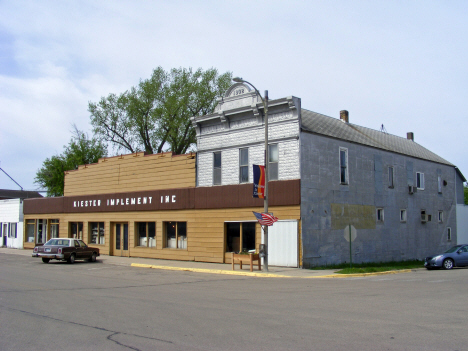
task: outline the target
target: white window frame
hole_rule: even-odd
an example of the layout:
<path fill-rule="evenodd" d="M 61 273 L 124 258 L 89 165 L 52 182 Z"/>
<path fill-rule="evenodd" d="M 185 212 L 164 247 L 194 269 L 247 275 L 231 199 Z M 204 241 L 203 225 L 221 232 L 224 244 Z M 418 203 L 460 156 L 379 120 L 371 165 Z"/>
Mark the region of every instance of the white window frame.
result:
<path fill-rule="evenodd" d="M 420 172 L 416 172 L 416 181 L 417 189 L 420 190 L 424 190 L 425 186 L 425 184 L 424 173 Z"/>
<path fill-rule="evenodd" d="M 349 183 L 349 170 L 348 153 L 348 149 L 340 146 L 339 151 L 339 174 L 340 184 L 344 185 L 348 185 Z M 345 179 L 343 181 L 342 176 L 343 167 L 342 164 L 342 152 L 344 152 L 345 158 L 345 166 L 344 164 L 345 170 L 344 175 Z"/>
<path fill-rule="evenodd" d="M 239 151 L 239 182 L 240 184 L 244 184 L 249 182 L 249 148 L 240 148 Z M 247 152 L 247 163 L 245 164 L 242 163 L 242 152 L 245 151 Z M 242 171 L 245 167 L 247 170 L 247 180 L 242 181 Z"/>
<path fill-rule="evenodd" d="M 277 144 L 270 144 L 268 145 L 269 151 L 268 149 L 269 161 L 269 165 L 268 180 L 278 180 L 279 178 L 279 145 Z M 271 149 L 274 147 L 276 147 L 278 157 L 277 158 L 277 159 L 272 161 L 272 154 Z M 274 165 L 276 168 L 276 178 L 272 178 L 271 175 L 272 174 L 271 170 Z"/>
<path fill-rule="evenodd" d="M 443 211 L 438 211 L 438 222 L 441 223 L 443 222 Z"/>
<path fill-rule="evenodd" d="M 14 222 L 10 223 L 9 222 L 8 231 L 8 237 L 11 238 L 17 238 L 17 223 L 12 223 Z"/>
<path fill-rule="evenodd" d="M 400 212 L 400 222 L 406 222 L 407 220 L 407 210 L 405 209 L 401 209 Z"/>
<path fill-rule="evenodd" d="M 218 152 L 214 152 L 213 155 L 213 185 L 221 185 L 222 183 L 222 152 L 220 151 Z M 219 154 L 220 160 L 220 164 L 218 168 L 215 163 L 215 159 L 217 154 Z M 216 181 L 216 175 L 219 171 L 219 182 Z"/>
<path fill-rule="evenodd" d="M 385 222 L 384 221 L 384 209 L 382 208 L 377 208 L 376 211 L 376 222 L 381 223 Z"/>

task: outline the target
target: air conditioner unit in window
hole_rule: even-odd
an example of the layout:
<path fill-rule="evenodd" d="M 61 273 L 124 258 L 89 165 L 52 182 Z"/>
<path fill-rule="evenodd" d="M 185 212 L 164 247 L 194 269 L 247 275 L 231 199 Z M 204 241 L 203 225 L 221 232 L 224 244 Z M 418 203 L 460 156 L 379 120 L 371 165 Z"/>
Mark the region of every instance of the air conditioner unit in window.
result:
<path fill-rule="evenodd" d="M 421 222 L 425 223 L 426 222 L 428 221 L 428 215 L 426 214 L 421 214 Z"/>
<path fill-rule="evenodd" d="M 409 193 L 410 194 L 416 193 L 417 192 L 417 188 L 418 187 L 414 186 L 409 185 L 408 187 Z"/>

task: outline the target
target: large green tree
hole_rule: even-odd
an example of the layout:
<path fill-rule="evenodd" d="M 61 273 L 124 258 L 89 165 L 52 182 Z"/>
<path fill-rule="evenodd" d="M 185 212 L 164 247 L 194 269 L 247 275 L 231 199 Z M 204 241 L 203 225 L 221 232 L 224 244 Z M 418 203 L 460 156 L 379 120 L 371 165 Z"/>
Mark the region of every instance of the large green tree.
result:
<path fill-rule="evenodd" d="M 87 134 L 78 130 L 75 125 L 75 131 L 68 145 L 64 147 L 64 152 L 59 155 L 55 155 L 45 160 L 41 168 L 36 172 L 35 183 L 39 185 L 43 188 L 47 189 L 47 196 L 63 196 L 64 192 L 64 179 L 65 171 L 77 169 L 79 165 L 95 163 L 101 158 L 107 156 L 107 149 L 105 144 L 96 138 L 89 139 Z"/>
<path fill-rule="evenodd" d="M 144 151 L 150 154 L 165 151 L 172 151 L 178 154 L 185 153 L 196 141 L 195 131 L 189 117 L 208 114 L 214 111 L 217 98 L 227 90 L 231 83 L 232 74 L 228 72 L 220 75 L 214 67 L 205 71 L 201 69 L 195 70 L 182 68 L 172 69 L 168 72 L 159 66 L 149 79 L 141 80 L 138 85 L 119 95 L 111 94 L 96 103 L 89 101 L 89 110 L 91 117 L 91 122 L 95 136 L 109 142 L 115 149 L 130 152 Z"/>

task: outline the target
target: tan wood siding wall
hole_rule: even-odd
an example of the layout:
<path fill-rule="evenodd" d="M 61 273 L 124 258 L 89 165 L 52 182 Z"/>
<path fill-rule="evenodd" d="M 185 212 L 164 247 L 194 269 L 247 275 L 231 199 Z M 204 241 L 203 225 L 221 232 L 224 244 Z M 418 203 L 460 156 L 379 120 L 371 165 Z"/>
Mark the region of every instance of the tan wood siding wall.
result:
<path fill-rule="evenodd" d="M 134 212 L 95 213 L 81 213 L 34 215 L 25 215 L 23 220 L 32 219 L 59 219 L 59 237 L 68 237 L 69 227 L 69 222 L 83 222 L 83 240 L 89 244 L 89 222 L 105 222 L 105 245 L 92 245 L 100 248 L 102 254 L 112 254 L 113 239 L 111 229 L 113 223 L 128 223 L 129 231 L 129 255 L 133 257 L 142 257 L 164 259 L 201 261 L 206 262 L 228 263 L 231 259 L 225 258 L 225 235 L 224 222 L 229 221 L 251 221 L 256 219 L 251 211 L 262 212 L 263 208 L 238 208 L 230 209 L 191 210 Z M 168 221 L 187 222 L 187 249 L 179 249 L 163 248 L 164 244 L 163 222 Z M 156 248 L 139 247 L 135 231 L 136 222 L 156 222 Z M 270 211 L 280 219 L 300 219 L 300 205 L 286 206 L 271 207 Z M 261 227 L 257 222 L 256 229 L 256 248 L 261 242 Z M 24 243 L 24 248 L 31 249 L 35 246 L 31 243 Z"/>
<path fill-rule="evenodd" d="M 147 190 L 195 187 L 196 172 L 195 167 L 196 163 L 194 155 L 175 155 L 168 153 L 149 155 L 140 152 L 138 153 L 101 159 L 95 164 L 79 166 L 78 170 L 65 172 L 65 184 L 64 195 L 69 196 L 142 191 Z"/>

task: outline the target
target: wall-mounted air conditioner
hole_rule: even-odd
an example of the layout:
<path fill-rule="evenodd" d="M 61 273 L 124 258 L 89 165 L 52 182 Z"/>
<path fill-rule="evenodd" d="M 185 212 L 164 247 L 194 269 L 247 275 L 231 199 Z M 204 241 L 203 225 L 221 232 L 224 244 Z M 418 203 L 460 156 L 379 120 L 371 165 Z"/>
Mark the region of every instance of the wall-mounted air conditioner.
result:
<path fill-rule="evenodd" d="M 428 215 L 426 214 L 421 214 L 421 222 L 425 223 L 426 222 L 428 221 Z"/>
<path fill-rule="evenodd" d="M 409 185 L 408 187 L 409 193 L 410 194 L 416 193 L 417 192 L 417 188 L 418 187 L 414 186 Z"/>

